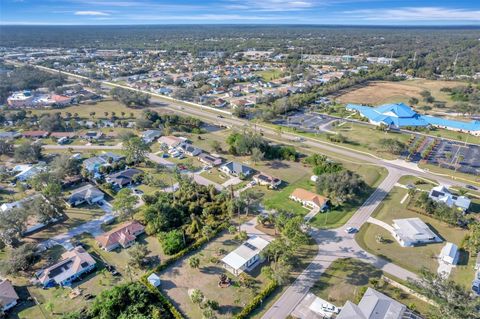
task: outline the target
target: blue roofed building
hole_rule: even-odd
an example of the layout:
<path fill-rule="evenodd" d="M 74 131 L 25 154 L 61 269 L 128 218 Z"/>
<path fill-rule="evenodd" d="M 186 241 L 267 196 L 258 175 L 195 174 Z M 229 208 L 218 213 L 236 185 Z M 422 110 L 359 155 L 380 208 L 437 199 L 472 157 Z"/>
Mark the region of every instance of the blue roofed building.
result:
<path fill-rule="evenodd" d="M 468 122 L 444 119 L 437 117 L 423 115 L 419 114 L 406 104 L 402 103 L 395 103 L 393 104 L 386 104 L 376 107 L 352 104 L 347 104 L 346 109 L 357 112 L 368 119 L 371 124 L 378 125 L 383 124 L 396 129 L 411 127 L 426 127 L 430 126 L 442 128 L 450 130 L 468 133 L 473 135 L 480 136 L 480 121 L 472 121 Z"/>

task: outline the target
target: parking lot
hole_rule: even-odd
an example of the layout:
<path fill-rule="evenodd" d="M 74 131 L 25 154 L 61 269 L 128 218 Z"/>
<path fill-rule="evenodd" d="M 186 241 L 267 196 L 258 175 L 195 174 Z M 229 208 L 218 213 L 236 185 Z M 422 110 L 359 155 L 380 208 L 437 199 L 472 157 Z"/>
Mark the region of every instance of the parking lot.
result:
<path fill-rule="evenodd" d="M 272 122 L 275 124 L 288 127 L 296 128 L 305 132 L 318 133 L 327 130 L 330 123 L 336 119 L 327 115 L 323 115 L 312 113 L 298 112 L 294 112 L 296 113 L 288 114 L 287 119 L 278 119 Z"/>
<path fill-rule="evenodd" d="M 465 144 L 460 142 L 441 140 L 428 160 L 428 162 L 435 165 L 439 165 L 444 168 L 455 169 L 460 172 L 478 175 L 480 172 L 480 146 L 476 145 Z"/>

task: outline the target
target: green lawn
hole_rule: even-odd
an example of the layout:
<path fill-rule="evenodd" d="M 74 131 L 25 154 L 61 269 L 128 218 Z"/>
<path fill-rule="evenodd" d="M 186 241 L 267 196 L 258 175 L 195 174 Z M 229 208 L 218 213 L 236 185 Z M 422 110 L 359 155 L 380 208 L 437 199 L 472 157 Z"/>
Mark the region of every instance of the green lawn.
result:
<path fill-rule="evenodd" d="M 324 213 L 317 214 L 310 222 L 310 224 L 317 228 L 338 228 L 345 224 L 348 220 L 356 211 L 371 194 L 376 186 L 386 177 L 386 170 L 383 168 L 379 168 L 375 166 L 363 165 L 361 166 L 353 164 L 349 164 L 345 166 L 360 175 L 363 179 L 371 188 L 365 192 L 362 196 L 358 197 L 355 201 L 350 201 L 341 207 L 331 209 Z"/>
<path fill-rule="evenodd" d="M 357 302 L 361 297 L 361 287 L 371 287 L 410 307 L 414 305 L 415 309 L 422 314 L 426 314 L 431 306 L 415 297 L 400 290 L 381 280 L 383 273 L 373 266 L 355 259 L 340 259 L 333 262 L 331 265 L 319 279 L 312 288 L 311 292 L 321 298 L 329 301 L 341 308 L 347 300 Z M 374 285 L 369 281 L 374 280 L 380 281 L 381 284 Z"/>
<path fill-rule="evenodd" d="M 360 230 L 356 237 L 358 242 L 362 248 L 372 253 L 383 257 L 413 272 L 418 273 L 424 267 L 435 273 L 438 267 L 438 262 L 436 258 L 447 241 L 454 243 L 460 247 L 463 239 L 467 235 L 467 231 L 459 228 L 453 227 L 445 223 L 428 216 L 422 215 L 407 209 L 408 199 L 402 204 L 401 202 L 408 190 L 398 187 L 394 187 L 383 202 L 372 215 L 374 217 L 391 225 L 393 219 L 418 217 L 431 227 L 433 231 L 440 235 L 444 240 L 444 242 L 413 247 L 401 247 L 388 231 L 379 226 L 371 224 L 365 224 Z M 470 276 L 469 273 L 473 274 L 473 270 L 469 267 L 457 267 L 458 274 L 451 278 L 460 278 L 464 276 Z M 376 239 L 376 235 L 380 235 L 385 239 L 385 243 L 378 243 Z M 460 266 L 468 263 L 468 258 L 462 258 Z"/>
<path fill-rule="evenodd" d="M 399 179 L 398 183 L 406 186 L 407 185 L 414 185 L 417 189 L 426 191 L 430 191 L 431 189 L 437 185 L 437 183 L 426 179 L 413 176 L 409 175 L 404 175 Z"/>
<path fill-rule="evenodd" d="M 268 209 L 283 210 L 289 211 L 302 216 L 306 215 L 310 209 L 305 208 L 299 203 L 288 198 L 296 188 L 303 188 L 310 191 L 315 191 L 314 183 L 308 179 L 304 179 L 299 181 L 289 184 L 282 188 L 278 190 L 269 190 L 264 187 L 256 186 L 260 188 L 260 192 L 264 193 L 264 198 L 263 202 L 264 206 Z"/>
<path fill-rule="evenodd" d="M 271 81 L 279 78 L 283 76 L 283 72 L 281 70 L 277 69 L 270 69 L 268 70 L 255 72 L 265 81 Z"/>
<path fill-rule="evenodd" d="M 395 139 L 404 143 L 408 142 L 410 135 L 396 132 L 384 132 L 377 129 L 373 125 L 368 125 L 352 123 L 345 123 L 344 125 L 335 127 L 334 131 L 346 137 L 349 142 L 346 146 L 356 149 L 363 150 L 376 154 L 378 156 L 389 159 L 397 158 L 399 156 L 383 151 L 379 143 L 380 139 Z"/>
<path fill-rule="evenodd" d="M 99 217 L 105 214 L 105 212 L 99 208 L 95 206 L 91 207 L 85 206 L 81 206 L 79 207 L 71 208 L 67 208 L 65 213 L 66 219 L 47 227 L 39 232 L 35 232 L 30 235 L 25 238 L 36 240 L 44 240 L 68 231 L 68 230 L 86 222 Z"/>
<path fill-rule="evenodd" d="M 200 175 L 201 176 L 206 178 L 211 181 L 221 185 L 222 184 L 229 180 L 232 177 L 230 177 L 226 174 L 222 172 L 217 168 L 212 168 L 211 170 L 202 172 Z"/>

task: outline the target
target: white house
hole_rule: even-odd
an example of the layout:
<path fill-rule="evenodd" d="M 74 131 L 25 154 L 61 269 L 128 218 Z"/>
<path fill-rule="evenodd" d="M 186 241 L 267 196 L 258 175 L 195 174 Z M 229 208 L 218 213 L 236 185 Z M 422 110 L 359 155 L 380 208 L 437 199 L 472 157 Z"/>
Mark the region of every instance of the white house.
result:
<path fill-rule="evenodd" d="M 339 319 L 394 319 L 411 318 L 417 318 L 406 306 L 391 298 L 369 287 L 364 294 L 358 305 L 350 301 L 347 301 L 336 318 Z"/>
<path fill-rule="evenodd" d="M 148 144 L 153 142 L 153 141 L 161 136 L 162 132 L 159 130 L 148 130 L 144 132 L 142 132 L 141 137 L 144 142 Z"/>
<path fill-rule="evenodd" d="M 454 195 L 450 192 L 448 188 L 442 185 L 440 185 L 433 188 L 432 189 L 429 194 L 429 198 L 430 198 L 436 202 L 441 202 L 450 207 L 456 206 L 459 210 L 466 211 L 470 207 L 471 201 L 470 199 L 464 196 L 458 196 Z"/>
<path fill-rule="evenodd" d="M 249 271 L 255 268 L 258 264 L 262 262 L 260 255 L 261 252 L 270 242 L 258 236 L 254 236 L 223 258 L 222 261 L 226 269 L 236 276 L 240 274 L 245 271 Z"/>
<path fill-rule="evenodd" d="M 18 172 L 14 177 L 15 180 L 21 181 L 25 181 L 42 172 L 46 170 L 47 168 L 45 162 L 40 162 L 34 165 L 25 165 L 21 164 L 14 167 L 13 171 Z"/>
<path fill-rule="evenodd" d="M 445 246 L 442 249 L 439 258 L 444 262 L 448 264 L 455 265 L 457 264 L 459 254 L 458 249 L 458 248 L 455 244 L 448 242 L 447 242 Z"/>
<path fill-rule="evenodd" d="M 393 230 L 395 239 L 397 240 L 402 247 L 411 247 L 420 244 L 425 244 L 437 242 L 443 242 L 421 219 L 417 218 L 406 218 L 404 219 L 397 219 L 393 220 Z"/>
<path fill-rule="evenodd" d="M 245 177 L 250 175 L 253 173 L 253 169 L 247 166 L 237 162 L 232 161 L 225 164 L 220 167 L 220 170 L 232 176 L 236 176 L 240 177 L 241 176 L 245 176 Z"/>

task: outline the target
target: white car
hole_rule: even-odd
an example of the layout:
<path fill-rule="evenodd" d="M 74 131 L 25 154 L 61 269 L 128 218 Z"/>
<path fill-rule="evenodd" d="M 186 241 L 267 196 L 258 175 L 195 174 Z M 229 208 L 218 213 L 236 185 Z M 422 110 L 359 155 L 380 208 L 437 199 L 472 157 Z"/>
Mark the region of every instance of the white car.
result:
<path fill-rule="evenodd" d="M 335 306 L 331 304 L 322 304 L 322 310 L 326 312 L 334 313 L 338 314 L 340 309 Z"/>

